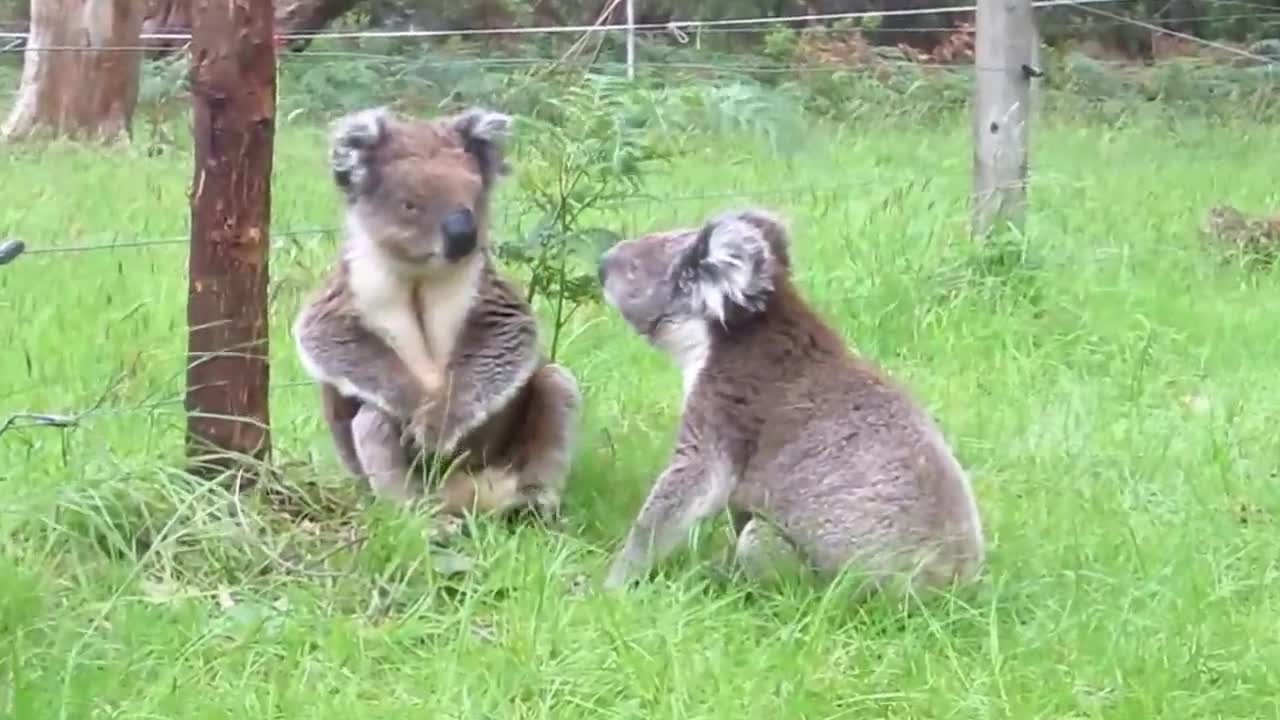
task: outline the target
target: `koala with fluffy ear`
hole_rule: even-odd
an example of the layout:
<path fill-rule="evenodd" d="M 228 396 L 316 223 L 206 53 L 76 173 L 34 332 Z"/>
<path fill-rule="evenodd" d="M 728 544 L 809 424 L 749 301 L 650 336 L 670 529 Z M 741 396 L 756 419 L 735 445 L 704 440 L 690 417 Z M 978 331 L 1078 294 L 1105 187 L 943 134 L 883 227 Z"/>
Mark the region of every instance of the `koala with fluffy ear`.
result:
<path fill-rule="evenodd" d="M 606 300 L 638 334 L 673 357 L 683 376 L 684 404 L 675 447 L 609 569 L 603 586 L 615 589 L 646 573 L 681 542 L 695 523 L 728 508 L 736 538 L 735 559 L 747 576 L 760 581 L 792 568 L 828 580 L 847 568 L 866 579 L 862 593 L 895 587 L 917 590 L 967 582 L 977 576 L 984 558 L 982 528 L 970 482 L 930 417 L 904 390 L 869 363 L 857 358 L 800 296 L 790 280 L 789 234 L 780 221 L 764 210 L 723 213 L 697 228 L 656 233 L 616 244 L 600 259 L 599 274 Z"/>
<path fill-rule="evenodd" d="M 488 200 L 496 181 L 509 170 L 502 153 L 510 117 L 480 108 L 432 120 L 408 119 L 377 107 L 343 117 L 334 125 L 330 155 L 332 177 L 345 199 L 345 231 L 338 260 L 324 283 L 304 304 L 294 324 L 295 343 L 305 370 L 320 384 L 324 416 L 343 465 L 384 497 L 408 501 L 418 495 L 410 474 L 425 455 L 452 467 L 435 498 L 446 512 L 528 510 L 555 515 L 568 474 L 581 404 L 580 393 L 573 375 L 546 360 L 539 347 L 535 318 L 522 296 L 494 268 L 488 242 Z"/>

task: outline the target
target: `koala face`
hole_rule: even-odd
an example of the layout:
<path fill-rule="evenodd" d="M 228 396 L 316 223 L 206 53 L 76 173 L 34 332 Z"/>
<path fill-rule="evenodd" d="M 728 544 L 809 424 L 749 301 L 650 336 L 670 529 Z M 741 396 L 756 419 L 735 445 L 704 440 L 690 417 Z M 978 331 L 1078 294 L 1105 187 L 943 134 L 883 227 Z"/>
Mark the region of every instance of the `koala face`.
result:
<path fill-rule="evenodd" d="M 507 115 L 478 109 L 428 122 L 398 118 L 380 107 L 348 115 L 335 123 L 329 160 L 335 183 L 346 197 L 348 225 L 399 263 L 422 269 L 448 266 L 470 256 L 484 242 L 488 195 L 495 180 L 508 171 L 501 148 L 511 121 Z"/>
<path fill-rule="evenodd" d="M 651 234 L 619 243 L 603 254 L 597 270 L 607 303 L 616 309 L 636 332 L 659 343 L 665 333 L 690 321 L 715 322 L 728 328 L 764 310 L 780 273 L 787 272 L 787 234 L 781 222 L 760 210 L 719 214 L 696 230 L 676 230 Z"/>
<path fill-rule="evenodd" d="M 606 302 L 620 313 L 626 322 L 638 333 L 652 339 L 663 330 L 663 325 L 690 319 L 696 315 L 688 289 L 684 287 L 684 262 L 697 237 L 697 230 L 674 230 L 623 241 L 613 246 L 600 258 L 598 273 Z"/>

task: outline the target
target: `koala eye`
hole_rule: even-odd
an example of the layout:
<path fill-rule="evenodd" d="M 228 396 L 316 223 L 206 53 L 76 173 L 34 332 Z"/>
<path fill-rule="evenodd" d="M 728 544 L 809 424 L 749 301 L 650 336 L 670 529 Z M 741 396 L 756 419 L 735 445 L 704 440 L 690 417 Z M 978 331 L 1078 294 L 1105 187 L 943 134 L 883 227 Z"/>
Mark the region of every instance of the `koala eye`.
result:
<path fill-rule="evenodd" d="M 402 208 L 407 212 L 417 212 L 418 206 L 412 201 L 407 200 L 402 203 Z"/>

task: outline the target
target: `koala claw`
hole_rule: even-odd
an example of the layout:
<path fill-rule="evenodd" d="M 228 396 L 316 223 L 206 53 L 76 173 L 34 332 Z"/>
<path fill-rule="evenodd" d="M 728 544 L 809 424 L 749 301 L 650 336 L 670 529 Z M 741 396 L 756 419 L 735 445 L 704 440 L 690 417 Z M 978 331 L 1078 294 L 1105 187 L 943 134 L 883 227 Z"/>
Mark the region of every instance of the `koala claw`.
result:
<path fill-rule="evenodd" d="M 402 442 L 411 442 L 422 448 L 434 451 L 440 450 L 441 433 L 437 421 L 437 403 L 429 400 L 416 409 L 402 436 Z"/>
<path fill-rule="evenodd" d="M 462 535 L 465 528 L 462 519 L 454 516 L 442 515 L 436 517 L 428 534 L 428 541 L 433 544 L 442 545 L 447 544 L 449 540 Z"/>
<path fill-rule="evenodd" d="M 602 584 L 602 589 L 608 592 L 620 591 L 625 590 L 632 577 L 629 565 L 624 557 L 618 557 L 611 565 Z"/>

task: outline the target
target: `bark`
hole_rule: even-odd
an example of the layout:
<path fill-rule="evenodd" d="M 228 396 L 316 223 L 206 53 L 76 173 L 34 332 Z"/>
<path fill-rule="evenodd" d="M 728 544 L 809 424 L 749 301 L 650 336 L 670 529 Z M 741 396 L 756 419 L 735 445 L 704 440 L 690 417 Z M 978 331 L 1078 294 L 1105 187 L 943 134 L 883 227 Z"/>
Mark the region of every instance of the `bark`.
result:
<path fill-rule="evenodd" d="M 0 132 L 0 139 L 19 139 L 44 132 L 67 137 L 112 140 L 128 135 L 137 99 L 141 54 L 138 50 L 141 25 L 141 0 L 32 0 L 32 14 L 18 97 Z"/>
<path fill-rule="evenodd" d="M 197 469 L 221 471 L 238 465 L 236 455 L 262 460 L 269 457 L 268 264 L 271 174 L 275 120 L 275 56 L 271 0 L 194 0 L 192 60 L 194 167 L 191 204 L 191 241 L 189 258 L 187 407 L 188 455 Z"/>

